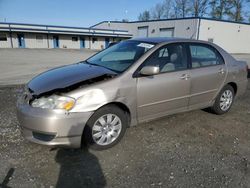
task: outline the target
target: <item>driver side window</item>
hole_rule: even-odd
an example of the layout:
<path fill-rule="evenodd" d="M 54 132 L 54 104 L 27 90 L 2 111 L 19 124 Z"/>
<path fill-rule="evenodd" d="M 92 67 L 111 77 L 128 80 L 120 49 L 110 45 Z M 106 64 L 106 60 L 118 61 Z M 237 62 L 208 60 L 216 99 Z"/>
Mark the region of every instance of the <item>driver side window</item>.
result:
<path fill-rule="evenodd" d="M 169 44 L 157 50 L 145 61 L 144 66 L 157 66 L 160 68 L 160 72 L 162 73 L 167 72 L 171 72 L 175 71 L 184 70 L 188 68 L 188 65 L 186 51 L 185 46 L 181 44 Z"/>

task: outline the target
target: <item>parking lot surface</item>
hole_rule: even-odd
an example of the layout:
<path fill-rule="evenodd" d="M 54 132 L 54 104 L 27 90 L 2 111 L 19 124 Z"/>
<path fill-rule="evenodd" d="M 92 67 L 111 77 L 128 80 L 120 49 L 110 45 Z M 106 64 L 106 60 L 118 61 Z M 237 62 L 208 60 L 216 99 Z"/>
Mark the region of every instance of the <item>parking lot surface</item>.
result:
<path fill-rule="evenodd" d="M 219 116 L 200 110 L 175 115 L 129 128 L 120 144 L 108 150 L 102 151 L 96 151 L 88 150 L 85 146 L 82 150 L 56 149 L 51 149 L 47 147 L 31 143 L 22 138 L 16 116 L 15 110 L 16 94 L 21 86 L 0 87 L 0 98 L 1 102 L 0 109 L 0 187 L 21 187 L 25 188 L 36 187 L 156 187 L 249 187 L 250 182 L 250 87 L 249 82 L 247 93 L 236 101 L 229 113 Z"/>
<path fill-rule="evenodd" d="M 84 60 L 92 55 L 98 51 L 91 50 L 87 49 L 81 50 L 59 49 L 0 49 L 0 85 L 21 84 L 26 83 L 32 78 L 36 75 L 47 70 L 60 66 L 68 64 L 76 63 L 80 61 Z"/>

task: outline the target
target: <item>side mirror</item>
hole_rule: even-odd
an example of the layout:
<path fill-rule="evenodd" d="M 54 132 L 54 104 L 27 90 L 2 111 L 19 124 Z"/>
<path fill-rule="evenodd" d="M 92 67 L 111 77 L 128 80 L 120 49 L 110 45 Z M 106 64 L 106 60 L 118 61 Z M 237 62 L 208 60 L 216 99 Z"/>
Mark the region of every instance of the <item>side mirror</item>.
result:
<path fill-rule="evenodd" d="M 140 72 L 141 75 L 149 76 L 158 74 L 160 71 L 159 67 L 157 66 L 146 66 L 142 68 Z"/>

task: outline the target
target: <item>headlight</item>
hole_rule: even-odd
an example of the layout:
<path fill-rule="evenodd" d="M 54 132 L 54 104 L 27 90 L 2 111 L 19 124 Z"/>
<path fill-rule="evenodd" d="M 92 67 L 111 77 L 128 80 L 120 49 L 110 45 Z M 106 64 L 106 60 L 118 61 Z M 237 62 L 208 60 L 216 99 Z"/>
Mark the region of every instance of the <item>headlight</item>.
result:
<path fill-rule="evenodd" d="M 42 97 L 38 99 L 35 99 L 31 104 L 32 107 L 46 108 L 49 109 L 62 109 L 67 110 L 67 111 L 72 109 L 75 104 L 75 100 L 73 98 L 69 97 L 54 95 L 47 97 Z"/>

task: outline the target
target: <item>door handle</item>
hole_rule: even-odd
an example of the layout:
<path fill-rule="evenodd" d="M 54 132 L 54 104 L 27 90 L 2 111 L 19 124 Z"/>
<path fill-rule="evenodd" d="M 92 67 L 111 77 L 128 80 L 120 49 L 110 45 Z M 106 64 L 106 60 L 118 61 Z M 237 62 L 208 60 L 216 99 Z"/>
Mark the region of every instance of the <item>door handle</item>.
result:
<path fill-rule="evenodd" d="M 224 74 L 225 72 L 226 71 L 222 68 L 220 68 L 219 71 L 220 74 Z"/>
<path fill-rule="evenodd" d="M 187 74 L 183 74 L 180 78 L 183 80 L 189 80 L 187 79 L 191 78 L 191 76 Z"/>

